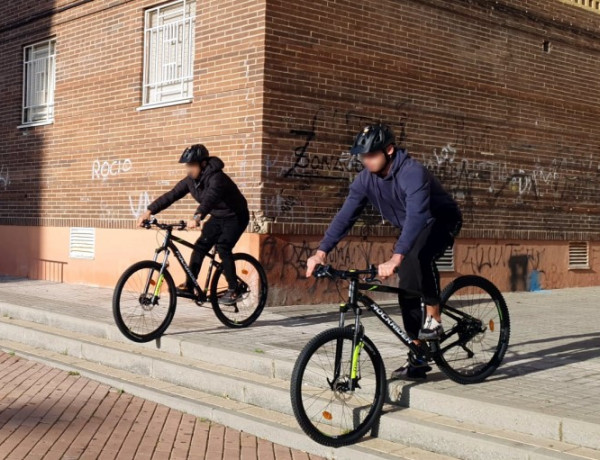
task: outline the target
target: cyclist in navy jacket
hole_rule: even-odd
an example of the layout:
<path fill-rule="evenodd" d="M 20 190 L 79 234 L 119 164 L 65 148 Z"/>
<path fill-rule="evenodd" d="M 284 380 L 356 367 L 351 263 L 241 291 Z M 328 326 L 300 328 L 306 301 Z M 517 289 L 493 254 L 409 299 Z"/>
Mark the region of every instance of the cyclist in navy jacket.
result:
<path fill-rule="evenodd" d="M 442 331 L 439 303 L 440 299 L 439 274 L 435 262 L 453 242 L 462 225 L 462 215 L 456 202 L 443 188 L 439 181 L 420 163 L 408 155 L 406 151 L 395 146 L 395 136 L 387 125 L 379 124 L 366 127 L 356 138 L 350 154 L 359 156 L 365 167 L 351 184 L 349 193 L 342 207 L 331 223 L 315 254 L 307 260 L 307 277 L 311 275 L 316 264 L 326 264 L 326 256 L 349 231 L 369 202 L 378 210 L 383 218 L 402 231 L 394 247 L 392 258 L 378 266 L 379 277 L 386 278 L 392 275 L 397 267 L 400 280 L 400 286 L 407 292 L 401 300 L 404 325 L 409 336 L 415 340 L 432 340 L 438 338 Z M 423 379 L 431 368 L 424 362 L 421 367 L 409 363 L 393 373 L 393 377 L 412 379 Z M 425 304 L 427 314 L 424 323 L 420 303 Z"/>

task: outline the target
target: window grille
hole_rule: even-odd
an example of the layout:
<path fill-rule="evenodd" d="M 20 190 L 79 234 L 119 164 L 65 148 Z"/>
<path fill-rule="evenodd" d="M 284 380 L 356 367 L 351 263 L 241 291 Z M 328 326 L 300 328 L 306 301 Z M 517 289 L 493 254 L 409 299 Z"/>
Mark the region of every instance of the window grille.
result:
<path fill-rule="evenodd" d="M 192 98 L 193 84 L 195 1 L 189 0 L 179 0 L 164 5 L 146 10 L 145 17 L 144 62 L 143 85 L 143 106 L 161 105 L 170 103 L 187 101 Z"/>
<path fill-rule="evenodd" d="M 56 40 L 50 40 L 24 47 L 23 95 L 23 101 L 22 122 L 25 126 L 38 124 L 51 123 L 54 118 L 54 102 L 56 59 Z"/>

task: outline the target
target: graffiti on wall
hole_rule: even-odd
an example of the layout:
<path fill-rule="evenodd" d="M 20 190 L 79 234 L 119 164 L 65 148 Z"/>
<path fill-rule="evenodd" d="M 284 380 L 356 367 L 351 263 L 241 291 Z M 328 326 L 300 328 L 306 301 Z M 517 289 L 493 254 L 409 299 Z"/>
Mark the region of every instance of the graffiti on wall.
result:
<path fill-rule="evenodd" d="M 298 280 L 305 279 L 306 262 L 318 249 L 319 241 L 310 241 L 304 240 L 291 242 L 279 240 L 273 236 L 268 236 L 263 242 L 261 248 L 261 260 L 265 269 L 269 273 L 274 273 L 281 280 Z M 376 242 L 363 240 L 359 241 L 343 240 L 328 255 L 328 263 L 340 268 L 365 268 L 372 264 L 379 264 L 389 259 L 393 250 L 393 244 L 384 242 Z"/>
<path fill-rule="evenodd" d="M 283 173 L 283 177 L 289 177 L 309 179 L 313 179 L 317 178 L 337 181 L 341 180 L 347 182 L 352 174 L 356 174 L 362 170 L 362 164 L 351 157 L 348 152 L 343 152 L 339 155 L 324 154 L 319 154 L 310 150 L 311 144 L 316 138 L 317 125 L 320 116 L 325 112 L 325 108 L 320 108 L 313 116 L 310 129 L 292 129 L 290 133 L 303 139 L 304 143 L 294 148 L 293 165 Z M 364 118 L 353 115 L 349 112 L 344 115 L 348 124 L 351 117 Z M 339 114 L 335 109 L 333 113 L 333 119 Z"/>
<path fill-rule="evenodd" d="M 299 125 L 293 117 L 285 117 L 284 121 L 292 127 L 288 134 L 301 139 L 302 143 L 294 147 L 290 157 L 278 156 L 274 157 L 266 156 L 264 162 L 264 171 L 275 183 L 286 186 L 263 198 L 264 217 L 274 220 L 285 219 L 295 222 L 308 223 L 316 216 L 303 191 L 316 187 L 326 196 L 338 203 L 330 208 L 330 214 L 326 218 L 332 217 L 347 195 L 349 185 L 355 177 L 364 167 L 357 157 L 351 155 L 347 148 L 351 143 L 356 132 L 366 124 L 380 121 L 351 110 L 345 111 L 320 107 L 313 113 L 309 127 Z M 380 218 L 372 207 L 367 207 L 358 223 L 380 222 Z M 401 128 L 400 141 L 404 140 L 407 114 L 402 111 L 399 124 Z M 324 144 L 335 144 L 347 146 L 336 152 L 322 151 Z M 360 225 L 364 236 L 373 230 L 369 225 Z M 340 133 L 345 131 L 346 135 L 340 143 Z M 406 101 L 398 107 L 399 112 L 406 105 Z M 261 228 L 261 224 L 257 222 L 252 225 L 257 228 Z M 339 133 L 333 136 L 332 132 Z"/>
<path fill-rule="evenodd" d="M 489 152 L 480 152 L 488 156 L 484 159 L 475 160 L 458 155 L 458 147 L 451 142 L 440 148 L 435 148 L 432 155 L 424 161 L 425 166 L 440 179 L 444 185 L 459 201 L 472 202 L 474 189 L 481 190 L 493 202 L 502 197 L 512 198 L 515 205 L 522 205 L 526 197 L 537 199 L 545 198 L 559 205 L 566 199 L 570 202 L 574 200 L 583 201 L 596 201 L 600 196 L 600 161 L 592 158 L 583 160 L 565 156 L 563 149 L 559 149 L 559 157 L 544 161 L 537 158 L 531 167 L 512 165 L 506 160 L 492 159 L 496 154 Z"/>
<path fill-rule="evenodd" d="M 469 127 L 466 117 L 454 114 L 445 116 L 444 131 L 452 133 L 454 137 L 424 155 L 417 149 L 411 153 L 440 179 L 445 188 L 450 191 L 466 213 L 474 217 L 476 207 L 488 208 L 500 204 L 504 207 L 517 207 L 530 206 L 538 202 L 552 212 L 574 202 L 596 203 L 600 198 L 600 159 L 591 154 L 585 158 L 575 156 L 570 146 L 549 144 L 544 146 L 514 140 L 499 133 L 496 126 L 481 126 L 479 120 Z M 338 184 L 336 193 L 327 195 L 338 200 L 332 207 L 331 218 L 346 196 L 348 185 L 362 169 L 362 164 L 346 151 L 337 153 L 323 152 L 325 145 L 340 144 L 339 132 L 347 131 L 347 138 L 341 144 L 350 145 L 353 136 L 362 125 L 379 120 L 356 112 L 320 107 L 313 114 L 308 127 L 299 125 L 292 116 L 283 120 L 293 128 L 288 133 L 302 138 L 302 143 L 293 148 L 291 157 L 266 158 L 264 167 L 267 176 L 278 184 L 289 183 L 287 192 L 282 195 L 275 193 L 265 198 L 265 215 L 276 219 L 285 217 L 307 223 L 316 218 L 312 211 L 306 221 L 302 208 L 311 206 L 307 204 L 299 184 L 312 183 L 326 184 L 329 180 Z M 408 99 L 397 105 L 398 118 L 392 124 L 401 131 L 399 139 L 402 144 L 406 138 L 406 125 L 409 118 L 407 111 L 413 109 L 412 101 Z M 286 195 L 295 197 L 288 205 L 280 203 L 286 200 Z M 527 161 L 518 161 L 522 157 Z"/>
<path fill-rule="evenodd" d="M 129 171 L 132 169 L 132 163 L 130 159 L 107 161 L 102 161 L 97 159 L 92 162 L 92 174 L 91 176 L 92 180 L 98 180 L 102 179 L 105 180 L 111 177 L 120 175 Z"/>
<path fill-rule="evenodd" d="M 556 276 L 558 271 L 556 266 L 546 254 L 546 249 L 527 246 L 519 243 L 509 243 L 502 245 L 477 244 L 470 245 L 465 248 L 465 254 L 461 261 L 465 271 L 484 276 L 496 270 L 504 270 L 507 274 L 511 291 L 537 291 L 542 289 L 546 286 L 555 286 L 557 281 Z"/>
<path fill-rule="evenodd" d="M 130 209 L 131 213 L 135 219 L 139 218 L 147 208 L 149 204 L 154 200 L 149 196 L 148 192 L 141 192 L 138 198 L 136 204 L 135 198 L 129 197 L 129 201 Z"/>

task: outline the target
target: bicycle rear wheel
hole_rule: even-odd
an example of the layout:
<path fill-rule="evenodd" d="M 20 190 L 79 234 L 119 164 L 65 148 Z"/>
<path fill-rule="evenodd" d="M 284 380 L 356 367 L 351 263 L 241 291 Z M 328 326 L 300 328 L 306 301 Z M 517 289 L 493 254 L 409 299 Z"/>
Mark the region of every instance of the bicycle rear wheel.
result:
<path fill-rule="evenodd" d="M 225 325 L 232 328 L 240 328 L 249 326 L 259 317 L 263 310 L 267 300 L 268 287 L 266 274 L 260 263 L 252 256 L 242 253 L 237 253 L 233 255 L 236 270 L 238 287 L 240 291 L 240 295 L 235 305 L 224 305 L 219 303 L 219 299 L 228 288 L 228 283 L 224 275 L 222 264 L 219 266 L 214 275 L 211 284 L 211 294 L 210 299 L 217 318 Z"/>
<path fill-rule="evenodd" d="M 366 336 L 362 337 L 360 353 L 357 360 L 358 364 L 353 377 L 352 363 L 354 331 L 352 327 L 331 329 L 321 333 L 312 339 L 301 352 L 295 364 L 292 375 L 290 392 L 293 412 L 302 430 L 313 440 L 323 445 L 337 447 L 357 442 L 369 431 L 380 415 L 386 393 L 386 383 L 384 363 L 373 343 Z M 350 390 L 350 383 L 354 381 L 354 390 Z"/>
<path fill-rule="evenodd" d="M 147 342 L 160 337 L 171 323 L 176 309 L 176 293 L 174 281 L 171 276 L 166 270 L 160 276 L 161 264 L 151 261 L 143 261 L 133 265 L 124 272 L 116 285 L 113 297 L 113 316 L 116 324 L 121 332 L 129 339 L 136 342 Z"/>
<path fill-rule="evenodd" d="M 464 276 L 456 279 L 445 288 L 441 296 L 444 331 L 439 343 L 439 351 L 433 355 L 436 363 L 442 372 L 452 380 L 462 384 L 478 383 L 484 380 L 498 368 L 507 350 L 510 334 L 510 318 L 506 303 L 502 295 L 493 283 L 484 278 L 476 276 Z"/>

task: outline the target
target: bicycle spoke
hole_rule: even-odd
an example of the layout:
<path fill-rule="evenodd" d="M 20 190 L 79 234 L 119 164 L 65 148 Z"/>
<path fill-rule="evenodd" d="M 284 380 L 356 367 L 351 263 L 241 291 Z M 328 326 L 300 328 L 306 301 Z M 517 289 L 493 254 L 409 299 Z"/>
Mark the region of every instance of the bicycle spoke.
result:
<path fill-rule="evenodd" d="M 218 306 L 221 313 L 228 323 L 237 324 L 242 324 L 254 315 L 258 308 L 264 306 L 264 293 L 265 287 L 260 273 L 251 261 L 241 258 L 234 259 L 238 290 L 238 298 L 234 305 L 225 305 L 220 302 Z M 215 288 L 211 291 L 216 294 L 217 302 L 219 297 L 223 295 L 228 288 L 228 282 L 223 272 L 221 271 Z"/>
<path fill-rule="evenodd" d="M 134 334 L 141 336 L 146 335 L 158 329 L 165 319 L 168 313 L 168 307 L 172 293 L 170 293 L 166 281 L 161 284 L 158 294 L 157 299 L 153 305 L 152 301 L 159 278 L 159 271 L 154 269 L 140 269 L 132 274 L 126 281 L 123 287 L 119 304 L 120 311 L 123 322 L 128 329 Z M 148 290 L 144 289 L 150 279 Z"/>
<path fill-rule="evenodd" d="M 360 388 L 356 387 L 353 391 L 349 391 L 350 380 L 352 349 L 352 341 L 347 339 L 343 340 L 342 345 L 340 374 L 337 381 L 333 381 L 335 373 L 335 360 L 337 339 L 322 345 L 311 357 L 305 369 L 301 396 L 304 409 L 309 419 L 318 430 L 329 436 L 339 436 L 354 431 L 364 420 L 375 402 L 376 384 L 374 365 L 364 349 L 361 354 L 358 366 L 360 378 L 358 382 Z M 331 389 L 330 383 L 335 387 Z"/>
<path fill-rule="evenodd" d="M 446 304 L 450 308 L 445 317 L 445 326 L 449 332 L 445 337 L 445 341 L 441 342 L 443 358 L 454 371 L 464 375 L 472 375 L 478 373 L 490 363 L 501 339 L 500 332 L 501 320 L 497 305 L 491 295 L 482 288 L 475 286 L 466 286 L 454 292 Z M 473 326 L 474 322 L 481 325 L 478 330 Z M 472 357 L 467 351 L 471 351 Z M 452 341 L 448 339 L 452 336 Z"/>

